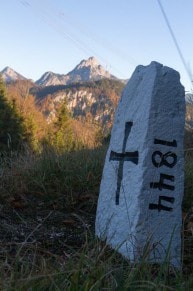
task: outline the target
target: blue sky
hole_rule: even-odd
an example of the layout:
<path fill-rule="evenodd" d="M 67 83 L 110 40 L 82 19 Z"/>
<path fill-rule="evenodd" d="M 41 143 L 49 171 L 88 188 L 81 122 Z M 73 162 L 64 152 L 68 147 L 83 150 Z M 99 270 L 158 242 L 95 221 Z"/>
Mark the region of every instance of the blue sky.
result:
<path fill-rule="evenodd" d="M 26 77 L 36 80 L 46 71 L 65 74 L 71 70 L 83 59 L 95 56 L 104 67 L 119 78 L 129 78 L 137 65 L 147 65 L 152 61 L 157 61 L 180 72 L 182 83 L 189 92 L 192 88 L 192 84 L 169 31 L 157 0 L 51 0 L 5 0 L 1 2 L 0 33 L 1 42 L 0 49 L 0 71 L 8 65 Z M 163 6 L 184 58 L 188 70 L 193 72 L 193 39 L 192 35 L 193 21 L 193 0 L 160 0 Z"/>

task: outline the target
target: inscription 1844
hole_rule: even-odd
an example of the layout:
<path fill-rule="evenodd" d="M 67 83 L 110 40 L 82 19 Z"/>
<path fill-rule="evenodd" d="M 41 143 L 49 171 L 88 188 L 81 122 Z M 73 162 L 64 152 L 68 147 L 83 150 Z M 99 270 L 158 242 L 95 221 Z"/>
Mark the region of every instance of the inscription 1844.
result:
<path fill-rule="evenodd" d="M 167 153 L 163 153 L 160 151 L 154 151 L 152 155 L 152 163 L 156 168 L 165 167 L 163 166 L 170 168 L 170 169 L 174 168 L 177 162 L 177 157 L 176 153 L 169 151 L 165 152 Z M 155 182 L 150 182 L 150 188 L 155 189 L 159 189 L 157 190 L 162 191 L 164 189 L 166 189 L 170 191 L 174 191 L 175 190 L 175 186 L 174 184 L 175 180 L 175 176 L 162 173 L 160 173 L 160 180 Z M 173 208 L 162 204 L 163 200 L 167 203 L 173 204 L 175 202 L 175 198 L 171 196 L 161 195 L 159 195 L 158 202 L 158 204 L 151 203 L 149 204 L 149 208 L 150 210 L 167 211 L 171 211 L 174 209 Z M 176 140 L 171 141 L 167 141 L 158 139 L 154 139 L 154 144 L 158 144 L 163 145 L 167 147 L 177 147 L 177 144 Z"/>
<path fill-rule="evenodd" d="M 116 205 L 119 205 L 120 193 L 123 176 L 123 167 L 125 161 L 129 161 L 137 165 L 138 164 L 139 154 L 137 150 L 132 152 L 126 151 L 126 146 L 127 142 L 131 129 L 133 125 L 133 122 L 126 122 L 125 125 L 124 138 L 122 148 L 122 152 L 118 153 L 114 151 L 111 151 L 109 161 L 119 161 L 119 165 L 117 179 L 117 186 L 115 200 Z M 152 163 L 155 168 L 167 167 L 171 169 L 176 166 L 177 160 L 177 156 L 175 152 L 169 151 L 163 153 L 157 150 L 152 153 Z M 165 174 L 161 172 L 159 181 L 154 182 L 150 182 L 150 189 L 158 189 L 160 192 L 164 189 L 172 191 L 176 190 L 175 189 L 175 179 L 174 175 Z M 172 211 L 174 208 L 162 204 L 163 200 L 164 202 L 174 204 L 175 198 L 171 196 L 159 195 L 158 200 L 158 204 L 152 203 L 149 204 L 149 210 L 168 211 Z M 176 140 L 170 141 L 163 140 L 159 139 L 154 139 L 154 144 L 159 145 L 163 145 L 166 147 L 172 147 L 176 148 L 177 144 Z"/>

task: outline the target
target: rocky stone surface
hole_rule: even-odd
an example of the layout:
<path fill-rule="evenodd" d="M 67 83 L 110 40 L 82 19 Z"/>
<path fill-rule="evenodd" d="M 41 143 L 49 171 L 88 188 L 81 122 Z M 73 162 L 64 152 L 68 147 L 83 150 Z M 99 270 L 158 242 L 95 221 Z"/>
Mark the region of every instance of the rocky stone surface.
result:
<path fill-rule="evenodd" d="M 168 255 L 172 265 L 179 267 L 181 258 L 181 206 L 184 189 L 184 168 L 183 147 L 185 108 L 184 88 L 180 83 L 180 77 L 178 72 L 153 61 L 148 67 L 141 66 L 137 67 L 126 87 L 119 102 L 115 117 L 110 144 L 107 154 L 101 184 L 96 221 L 96 235 L 117 250 L 124 256 L 133 261 L 139 261 L 145 254 L 149 261 L 156 263 L 164 262 Z"/>

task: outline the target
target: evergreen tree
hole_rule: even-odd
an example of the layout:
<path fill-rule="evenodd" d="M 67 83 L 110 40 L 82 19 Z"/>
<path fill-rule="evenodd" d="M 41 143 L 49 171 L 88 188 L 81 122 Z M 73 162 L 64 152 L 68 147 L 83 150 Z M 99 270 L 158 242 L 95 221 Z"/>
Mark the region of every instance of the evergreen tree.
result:
<path fill-rule="evenodd" d="M 13 83 L 7 85 L 7 97 L 10 103 L 14 102 L 17 109 L 18 115 L 22 116 L 23 122 L 23 127 L 24 131 L 23 134 L 24 138 L 27 142 L 28 146 L 32 149 L 36 151 L 41 151 L 41 141 L 45 138 L 47 131 L 47 124 L 43 115 L 40 111 L 38 107 L 36 106 L 36 102 L 35 97 L 30 94 L 30 89 L 33 84 L 28 80 L 19 80 Z"/>
<path fill-rule="evenodd" d="M 74 136 L 71 122 L 71 118 L 68 111 L 67 106 L 65 101 L 60 108 L 58 114 L 57 119 L 54 123 L 54 127 L 53 132 L 51 135 L 51 143 L 59 152 L 68 151 L 75 149 L 75 140 Z"/>
<path fill-rule="evenodd" d="M 21 149 L 24 140 L 23 133 L 23 128 L 22 124 L 23 120 L 21 116 L 20 117 L 18 113 L 14 102 L 10 103 L 7 98 L 7 94 L 4 82 L 0 75 L 0 151 L 6 151 L 17 150 Z"/>

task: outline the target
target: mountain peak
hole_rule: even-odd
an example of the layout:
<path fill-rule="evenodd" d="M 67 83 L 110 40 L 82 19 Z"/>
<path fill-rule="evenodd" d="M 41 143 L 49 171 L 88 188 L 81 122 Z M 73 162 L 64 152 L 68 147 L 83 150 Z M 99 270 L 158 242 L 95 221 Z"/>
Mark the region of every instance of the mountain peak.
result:
<path fill-rule="evenodd" d="M 45 72 L 35 83 L 38 85 L 42 86 L 57 85 L 68 85 L 74 83 L 81 82 L 94 81 L 106 78 L 109 79 L 117 79 L 116 77 L 112 75 L 107 71 L 105 69 L 99 62 L 96 58 L 92 56 L 85 60 L 82 60 L 73 70 L 66 74 L 60 74 L 54 73 L 50 71 Z M 19 80 L 26 80 L 26 78 L 21 75 L 11 68 L 7 66 L 0 72 L 2 75 L 3 80 L 7 83 L 8 83 Z"/>
<path fill-rule="evenodd" d="M 91 57 L 86 60 L 82 60 L 72 71 L 68 73 L 69 79 L 72 83 L 79 82 L 83 82 L 93 80 L 98 80 L 106 78 L 111 79 L 117 79 L 116 77 L 112 75 L 102 67 L 98 61 L 95 57 Z"/>
<path fill-rule="evenodd" d="M 99 62 L 98 61 L 95 57 L 91 57 L 86 60 L 82 60 L 79 64 L 79 65 L 76 66 L 76 68 L 89 67 L 96 67 L 100 66 Z"/>
<path fill-rule="evenodd" d="M 6 72 L 13 71 L 13 69 L 11 67 L 7 66 L 2 70 L 2 72 Z"/>
<path fill-rule="evenodd" d="M 44 86 L 55 85 L 66 84 L 66 81 L 64 77 L 66 75 L 62 75 L 54 73 L 50 71 L 46 72 L 41 76 L 41 78 L 36 81 L 36 84 L 39 85 Z"/>
<path fill-rule="evenodd" d="M 19 80 L 26 80 L 26 78 L 11 68 L 11 67 L 8 66 L 4 68 L 1 72 L 2 77 L 5 82 L 8 83 Z"/>
<path fill-rule="evenodd" d="M 40 79 L 36 81 L 36 84 L 44 86 L 55 85 L 66 85 L 79 82 L 85 82 L 93 80 L 93 81 L 102 79 L 106 78 L 111 79 L 117 79 L 116 77 L 112 75 L 102 67 L 96 58 L 92 56 L 93 57 L 90 57 L 86 60 L 82 60 L 74 69 L 67 74 L 66 75 L 62 74 L 57 74 L 52 72 L 48 72 L 44 73 Z"/>

